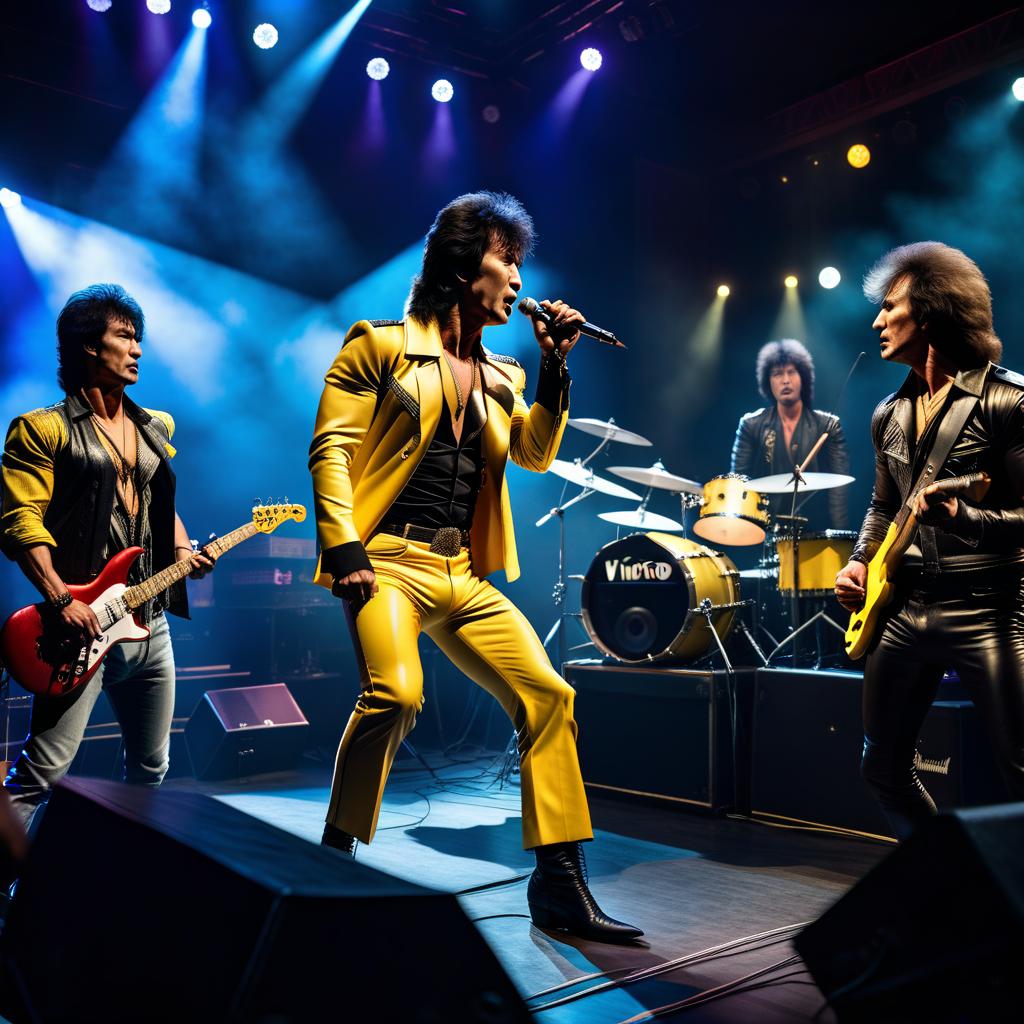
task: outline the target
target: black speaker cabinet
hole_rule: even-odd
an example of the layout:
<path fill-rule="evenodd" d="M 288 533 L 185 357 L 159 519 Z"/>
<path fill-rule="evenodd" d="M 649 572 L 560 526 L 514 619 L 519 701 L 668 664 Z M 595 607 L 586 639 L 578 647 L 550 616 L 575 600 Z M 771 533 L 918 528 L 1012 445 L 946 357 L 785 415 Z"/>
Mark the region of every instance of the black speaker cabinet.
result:
<path fill-rule="evenodd" d="M 3 1014 L 13 1021 L 80 1022 L 303 1022 L 327 1020 L 513 1023 L 531 1021 L 512 985 L 454 895 L 430 890 L 389 876 L 267 824 L 211 798 L 196 793 L 146 790 L 98 780 L 67 780 L 57 787 L 43 817 L 3 932 Z"/>
<path fill-rule="evenodd" d="M 751 789 L 751 808 L 754 816 L 839 827 L 883 837 L 892 836 L 888 824 L 859 773 L 863 739 L 861 704 L 863 680 L 859 672 L 758 669 L 755 691 Z M 1006 794 L 987 746 L 984 730 L 974 705 L 966 701 L 942 701 L 934 703 L 925 721 L 918 744 L 917 761 L 919 775 L 940 808 L 972 806 L 1004 800 Z"/>
<path fill-rule="evenodd" d="M 926 822 L 795 940 L 796 947 L 841 1021 L 904 1022 L 1019 1022 L 1024 1003 L 1024 885 L 1024 803 L 946 813 Z"/>
<path fill-rule="evenodd" d="M 564 666 L 565 678 L 576 688 L 575 715 L 579 728 L 578 746 L 584 781 L 591 787 L 644 796 L 652 796 L 711 809 L 745 804 L 743 794 L 735 791 L 731 702 L 726 672 L 663 667 L 642 668 L 608 664 L 568 663 Z M 734 672 L 737 724 L 739 777 L 744 779 L 747 769 L 744 736 L 748 734 L 750 697 L 754 679 L 753 671 Z"/>
<path fill-rule="evenodd" d="M 185 729 L 185 737 L 194 776 L 198 779 L 220 779 L 245 776 L 289 767 L 293 763 L 309 733 L 308 722 L 284 683 L 208 691 L 198 704 Z"/>

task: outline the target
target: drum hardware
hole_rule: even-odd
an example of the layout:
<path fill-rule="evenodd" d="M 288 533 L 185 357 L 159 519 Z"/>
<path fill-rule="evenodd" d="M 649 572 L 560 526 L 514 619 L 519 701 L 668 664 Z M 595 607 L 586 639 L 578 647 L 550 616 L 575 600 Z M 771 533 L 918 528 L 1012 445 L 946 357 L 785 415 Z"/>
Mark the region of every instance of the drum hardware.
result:
<path fill-rule="evenodd" d="M 735 671 L 720 637 L 713 627 L 713 616 L 723 611 L 740 609 L 753 608 L 755 602 L 751 600 L 743 600 L 721 605 L 714 605 L 709 598 L 703 598 L 698 606 L 698 610 L 707 620 L 709 629 L 717 644 L 718 650 L 730 679 Z M 758 644 L 741 616 L 736 616 L 735 621 L 737 626 L 761 661 L 763 666 L 767 667 L 769 661 Z M 733 694 L 730 698 L 735 713 Z"/>
<path fill-rule="evenodd" d="M 570 425 L 582 431 L 602 438 L 597 447 L 583 460 L 577 459 L 572 462 L 555 459 L 548 468 L 565 481 L 558 505 L 534 524 L 539 528 L 556 515 L 559 521 L 559 550 L 558 575 L 551 595 L 558 609 L 558 616 L 542 643 L 545 648 L 558 636 L 559 671 L 566 658 L 564 621 L 566 617 L 565 536 L 565 510 L 596 492 L 640 501 L 640 496 L 626 488 L 598 476 L 587 464 L 613 440 L 635 445 L 650 446 L 651 442 L 639 435 L 618 427 L 612 418 L 606 421 L 576 418 L 567 420 Z M 563 501 L 568 483 L 574 483 L 583 488 L 580 493 L 568 501 Z"/>

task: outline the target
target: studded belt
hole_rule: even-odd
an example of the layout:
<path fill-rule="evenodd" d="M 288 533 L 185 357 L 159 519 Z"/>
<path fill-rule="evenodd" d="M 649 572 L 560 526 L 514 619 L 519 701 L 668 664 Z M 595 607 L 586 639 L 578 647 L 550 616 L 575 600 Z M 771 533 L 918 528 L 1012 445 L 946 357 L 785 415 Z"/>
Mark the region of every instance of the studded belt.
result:
<path fill-rule="evenodd" d="M 407 524 L 384 523 L 376 528 L 375 533 L 385 533 L 407 539 L 428 543 L 432 552 L 452 559 L 457 556 L 461 548 L 470 546 L 470 533 L 454 527 L 431 528 Z"/>

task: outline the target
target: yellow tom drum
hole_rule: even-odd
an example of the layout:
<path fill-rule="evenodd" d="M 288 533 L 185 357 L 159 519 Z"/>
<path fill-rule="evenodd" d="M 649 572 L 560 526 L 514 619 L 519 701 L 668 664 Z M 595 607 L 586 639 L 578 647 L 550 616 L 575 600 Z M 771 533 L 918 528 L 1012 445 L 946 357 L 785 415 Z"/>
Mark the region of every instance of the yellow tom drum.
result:
<path fill-rule="evenodd" d="M 701 537 L 718 544 L 739 546 L 761 544 L 764 539 L 769 519 L 767 509 L 760 493 L 747 487 L 749 478 L 743 475 L 731 473 L 714 478 L 704 485 L 704 495 L 699 519 L 694 525 L 694 532 Z"/>
<path fill-rule="evenodd" d="M 855 531 L 835 530 L 804 534 L 799 540 L 799 570 L 798 589 L 801 596 L 828 596 L 833 594 L 836 574 L 848 563 L 857 535 Z M 792 596 L 794 588 L 793 538 L 776 538 L 776 545 L 779 561 L 779 592 L 786 596 Z"/>

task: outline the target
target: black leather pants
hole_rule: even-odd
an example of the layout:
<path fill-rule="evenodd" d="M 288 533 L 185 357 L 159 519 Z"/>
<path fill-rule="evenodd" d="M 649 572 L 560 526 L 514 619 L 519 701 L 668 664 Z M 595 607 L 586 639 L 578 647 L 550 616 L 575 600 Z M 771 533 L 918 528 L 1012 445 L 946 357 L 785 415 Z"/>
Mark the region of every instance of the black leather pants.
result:
<path fill-rule="evenodd" d="M 959 580 L 947 574 L 936 584 L 914 583 L 902 586 L 888 612 L 878 644 L 868 656 L 865 668 L 863 711 L 865 738 L 862 772 L 899 839 L 906 838 L 915 824 L 935 812 L 935 805 L 916 774 L 914 759 L 918 734 L 946 669 L 956 669 L 986 725 L 995 757 L 1013 800 L 1024 800 L 1024 618 L 1021 580 L 1015 576 L 1001 580 L 967 574 Z"/>

